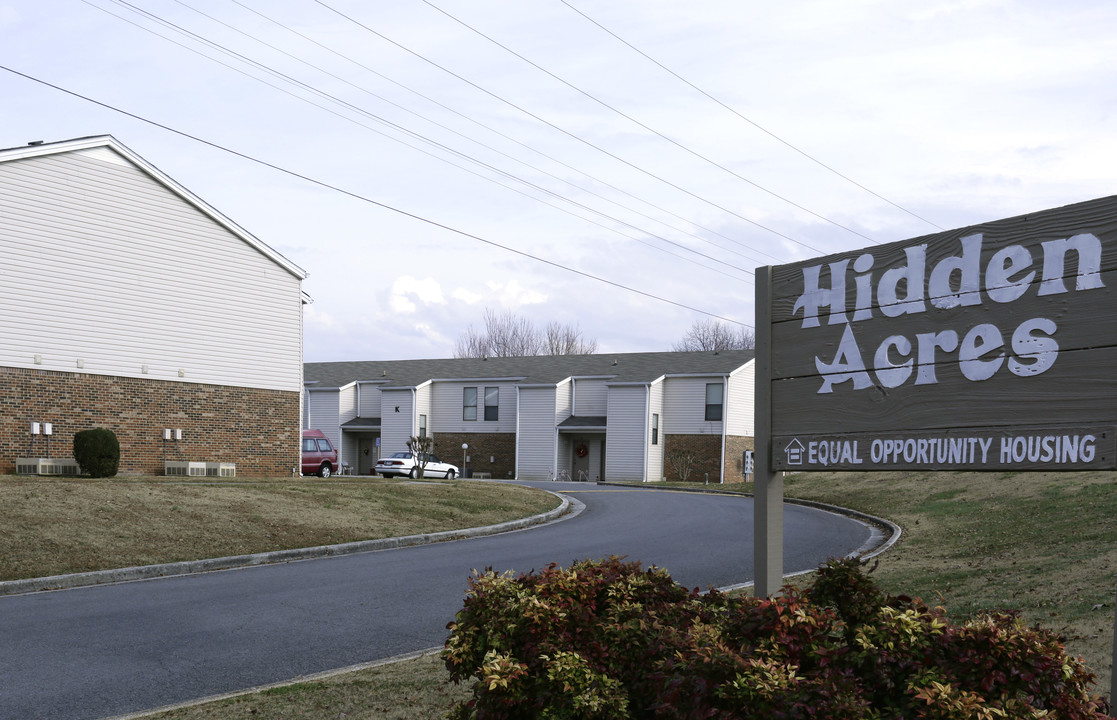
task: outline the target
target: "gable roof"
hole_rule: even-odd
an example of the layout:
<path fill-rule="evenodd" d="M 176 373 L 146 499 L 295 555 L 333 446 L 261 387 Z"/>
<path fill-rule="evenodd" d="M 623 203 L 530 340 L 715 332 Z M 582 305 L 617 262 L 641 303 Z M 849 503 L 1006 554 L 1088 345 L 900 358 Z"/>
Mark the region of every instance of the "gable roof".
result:
<path fill-rule="evenodd" d="M 30 159 L 63 153 L 103 149 L 116 154 L 133 165 L 244 242 L 251 246 L 288 272 L 301 280 L 308 276 L 307 272 L 219 212 L 125 146 L 110 135 L 99 135 L 49 143 L 37 142 L 19 147 L 0 149 L 0 163 Z"/>
<path fill-rule="evenodd" d="M 503 358 L 476 358 L 304 363 L 304 378 L 314 389 L 342 387 L 360 381 L 375 382 L 384 389 L 416 387 L 430 380 L 465 380 L 514 382 L 525 385 L 539 384 L 546 385 L 556 384 L 572 377 L 600 377 L 612 383 L 649 383 L 665 375 L 727 375 L 751 361 L 756 354 L 751 350 L 712 352 L 667 352 L 542 356 Z"/>

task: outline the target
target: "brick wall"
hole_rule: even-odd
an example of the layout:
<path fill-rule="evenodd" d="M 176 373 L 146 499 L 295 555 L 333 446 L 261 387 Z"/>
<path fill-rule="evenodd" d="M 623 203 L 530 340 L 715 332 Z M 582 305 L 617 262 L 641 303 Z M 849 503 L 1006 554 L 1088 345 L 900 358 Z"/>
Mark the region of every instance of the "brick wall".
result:
<path fill-rule="evenodd" d="M 121 444 L 120 474 L 163 475 L 163 428 L 182 428 L 183 441 L 166 443 L 166 459 L 175 460 L 235 462 L 238 476 L 290 476 L 298 463 L 300 393 L 166 381 L 0 367 L 0 473 L 13 473 L 15 459 L 30 454 L 30 422 L 52 422 L 51 457 L 71 458 L 74 432 L 98 426 L 113 430 Z M 36 437 L 33 457 L 46 457 L 46 444 L 42 435 Z"/>
<path fill-rule="evenodd" d="M 745 450 L 755 450 L 755 441 L 754 437 L 734 436 L 726 436 L 726 468 L 725 483 L 745 482 L 745 478 L 742 471 L 743 461 L 743 454 Z"/>
<path fill-rule="evenodd" d="M 693 452 L 695 458 L 687 481 L 704 483 L 708 474 L 710 482 L 719 482 L 721 478 L 721 463 L 722 439 L 720 435 L 702 434 L 664 434 L 664 473 L 668 481 L 678 481 L 682 478 L 670 460 L 670 452 L 677 450 Z M 744 482 L 741 472 L 742 456 L 744 449 L 754 449 L 754 439 L 750 437 L 736 436 L 727 436 L 725 440 L 725 482 Z"/>
<path fill-rule="evenodd" d="M 671 454 L 675 451 L 689 451 L 695 455 L 688 481 L 701 483 L 705 482 L 707 472 L 712 483 L 720 480 L 721 436 L 708 434 L 664 434 L 664 473 L 668 481 L 681 481 L 681 476 L 671 461 Z"/>
<path fill-rule="evenodd" d="M 466 443 L 470 446 L 466 452 L 471 458 L 469 466 L 473 471 L 491 473 L 492 478 L 508 479 L 513 476 L 515 469 L 516 433 L 437 433 L 433 434 L 435 446 L 435 454 L 445 461 L 461 467 L 463 457 L 462 443 Z"/>

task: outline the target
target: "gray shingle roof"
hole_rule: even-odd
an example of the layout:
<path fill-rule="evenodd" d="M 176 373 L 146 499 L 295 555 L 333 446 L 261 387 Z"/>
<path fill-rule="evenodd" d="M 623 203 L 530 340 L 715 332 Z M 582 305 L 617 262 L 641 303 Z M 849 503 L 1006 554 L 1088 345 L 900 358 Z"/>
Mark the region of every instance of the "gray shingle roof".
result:
<path fill-rule="evenodd" d="M 383 389 L 413 387 L 433 379 L 513 379 L 522 384 L 553 384 L 573 376 L 593 376 L 609 378 L 610 382 L 649 382 L 665 374 L 725 374 L 734 371 L 754 358 L 753 350 L 713 352 L 674 352 L 541 356 L 509 358 L 477 358 L 304 363 L 304 380 L 314 388 L 336 388 L 358 381 L 378 381 Z"/>

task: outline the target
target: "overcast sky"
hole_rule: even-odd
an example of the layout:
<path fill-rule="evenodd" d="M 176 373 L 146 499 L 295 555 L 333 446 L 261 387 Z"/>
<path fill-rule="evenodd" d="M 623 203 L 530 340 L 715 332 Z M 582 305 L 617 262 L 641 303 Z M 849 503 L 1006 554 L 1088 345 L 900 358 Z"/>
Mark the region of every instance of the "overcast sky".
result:
<path fill-rule="evenodd" d="M 451 357 L 458 336 L 490 309 L 577 326 L 605 352 L 667 351 L 696 320 L 713 317 L 753 325 L 753 269 L 1117 194 L 1117 4 L 1109 0 L 1020 1 L 476 0 L 0 0 L 0 148 L 109 133 L 228 217 L 308 271 L 305 358 L 310 361 Z M 164 126 L 308 178 L 295 177 L 143 121 Z M 122 114 L 10 72 L 16 71 L 144 119 Z"/>

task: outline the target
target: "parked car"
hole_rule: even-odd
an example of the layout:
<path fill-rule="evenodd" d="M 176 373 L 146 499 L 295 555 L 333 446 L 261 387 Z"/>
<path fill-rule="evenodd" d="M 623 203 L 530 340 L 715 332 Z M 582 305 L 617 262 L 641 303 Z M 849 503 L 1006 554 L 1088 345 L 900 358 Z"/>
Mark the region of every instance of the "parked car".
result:
<path fill-rule="evenodd" d="M 388 457 L 381 458 L 375 465 L 375 472 L 385 477 L 403 477 L 418 478 L 418 463 L 415 455 L 409 452 L 404 451 L 395 453 Z M 443 477 L 447 479 L 452 479 L 461 473 L 457 466 L 440 461 L 438 457 L 430 454 L 424 469 L 424 477 Z"/>
<path fill-rule="evenodd" d="M 301 474 L 306 475 L 316 475 L 325 478 L 338 471 L 338 453 L 324 433 L 319 430 L 305 430 L 302 434 L 302 463 Z"/>

